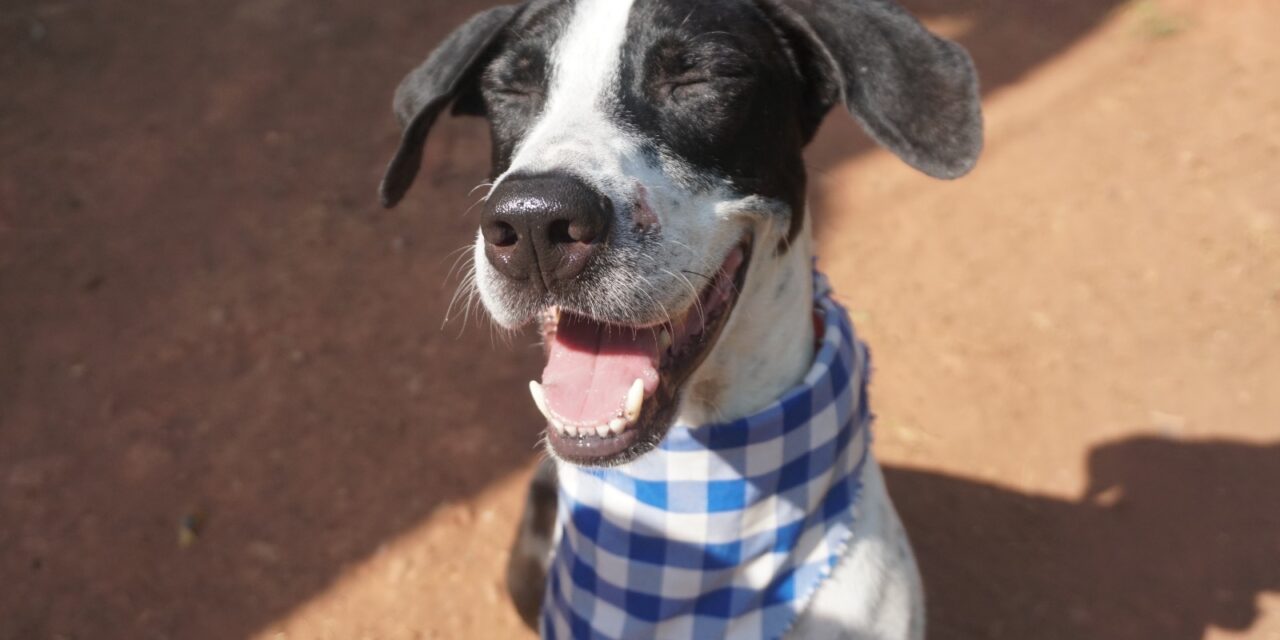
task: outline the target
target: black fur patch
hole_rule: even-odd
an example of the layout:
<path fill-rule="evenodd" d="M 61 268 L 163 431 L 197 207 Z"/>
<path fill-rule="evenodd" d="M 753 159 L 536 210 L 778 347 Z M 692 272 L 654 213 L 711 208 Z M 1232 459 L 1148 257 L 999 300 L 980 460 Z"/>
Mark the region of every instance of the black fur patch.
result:
<path fill-rule="evenodd" d="M 504 35 L 501 49 L 483 72 L 479 85 L 480 100 L 491 127 L 492 161 L 491 178 L 506 172 L 519 143 L 532 128 L 547 101 L 553 63 L 551 59 L 554 46 L 563 35 L 575 7 L 573 0 L 535 0 L 527 5 L 524 11 L 509 27 Z"/>
<path fill-rule="evenodd" d="M 660 156 L 671 155 L 692 170 L 693 177 L 705 184 L 728 182 L 733 190 L 744 195 L 758 195 L 788 203 L 793 213 L 793 230 L 798 230 L 805 194 L 805 175 L 802 152 L 805 141 L 801 126 L 803 78 L 764 12 L 752 3 L 739 0 L 636 0 L 632 10 L 620 70 L 620 84 L 614 118 L 650 142 Z"/>
<path fill-rule="evenodd" d="M 558 485 L 555 464 L 549 459 L 544 459 L 539 464 L 530 482 L 521 520 L 509 554 L 506 575 L 507 588 L 521 618 L 530 629 L 535 629 L 546 586 L 546 568 L 551 556 L 529 556 L 527 550 L 544 548 L 551 553 L 558 500 Z"/>

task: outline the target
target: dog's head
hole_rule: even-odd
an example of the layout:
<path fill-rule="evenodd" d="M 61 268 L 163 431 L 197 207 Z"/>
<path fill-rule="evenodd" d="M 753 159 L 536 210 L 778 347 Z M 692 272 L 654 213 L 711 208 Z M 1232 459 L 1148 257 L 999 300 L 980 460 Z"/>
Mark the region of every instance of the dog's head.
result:
<path fill-rule="evenodd" d="M 511 328 L 539 321 L 549 349 L 542 383 L 532 383 L 534 398 L 548 419 L 547 439 L 555 455 L 578 464 L 614 464 L 642 454 L 660 441 L 675 416 L 684 385 L 710 352 L 753 275 L 787 258 L 788 245 L 804 227 L 805 171 L 801 152 L 833 105 L 844 104 L 878 142 L 924 173 L 949 179 L 968 172 L 981 148 L 982 128 L 973 66 L 961 47 L 932 35 L 892 0 L 533 0 L 483 11 L 465 23 L 400 84 L 393 106 L 406 131 L 382 185 L 383 203 L 391 207 L 403 197 L 418 172 L 428 132 L 442 110 L 485 116 L 491 124 L 493 172 L 475 247 L 475 278 L 482 300 L 497 324 Z"/>

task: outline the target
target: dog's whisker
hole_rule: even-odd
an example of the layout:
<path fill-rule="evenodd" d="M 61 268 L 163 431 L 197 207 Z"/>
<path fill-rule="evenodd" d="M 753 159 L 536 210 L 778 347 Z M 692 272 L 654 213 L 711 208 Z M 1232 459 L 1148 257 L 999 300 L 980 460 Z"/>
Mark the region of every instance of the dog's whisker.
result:
<path fill-rule="evenodd" d="M 491 191 L 495 183 L 489 182 L 483 182 L 473 187 L 467 194 L 469 196 L 473 195 L 475 191 L 484 188 L 489 188 Z M 487 193 L 481 200 L 487 199 L 488 195 Z"/>
<path fill-rule="evenodd" d="M 691 10 L 681 22 L 680 25 L 681 28 L 685 27 L 693 16 L 696 10 Z"/>
<path fill-rule="evenodd" d="M 460 299 L 466 297 L 467 301 L 464 305 L 464 316 L 460 328 L 460 332 L 465 329 L 470 312 L 470 298 L 478 293 L 475 281 L 476 275 L 473 258 L 468 265 L 466 273 L 461 279 L 458 286 L 455 290 L 446 311 L 444 320 L 441 328 L 443 329 L 453 317 L 453 309 Z"/>
<path fill-rule="evenodd" d="M 487 196 L 479 199 L 467 208 L 463 213 L 461 217 L 466 217 L 478 206 L 486 202 L 487 200 Z"/>
<path fill-rule="evenodd" d="M 681 273 L 701 277 L 709 282 L 714 281 L 712 277 L 705 274 L 694 271 L 686 270 L 681 270 Z"/>
<path fill-rule="evenodd" d="M 463 254 L 459 256 L 454 265 L 450 270 L 448 278 L 452 278 L 454 271 L 461 264 L 465 264 L 464 271 L 461 275 L 458 282 L 445 313 L 445 324 L 452 318 L 454 306 L 459 299 L 472 284 L 474 280 L 474 258 L 468 258 L 468 254 Z"/>
<path fill-rule="evenodd" d="M 673 324 L 673 320 L 665 304 L 658 300 L 648 291 L 648 287 L 637 287 L 636 291 L 643 296 L 653 305 L 659 308 L 665 318 L 665 324 L 669 326 Z M 647 285 L 649 279 L 641 277 L 642 281 Z"/>
<path fill-rule="evenodd" d="M 711 36 L 716 36 L 733 35 L 726 31 L 706 31 L 698 34 L 692 38 L 691 42 L 696 42 L 700 39 Z"/>
<path fill-rule="evenodd" d="M 675 273 L 663 267 L 662 271 L 672 277 L 682 281 L 689 290 L 693 300 L 694 309 L 699 315 L 700 322 L 705 324 L 706 318 L 698 290 L 688 278 L 682 274 Z"/>
<path fill-rule="evenodd" d="M 461 263 L 468 260 L 474 261 L 473 245 L 469 243 L 447 254 L 446 259 L 450 256 L 454 258 L 453 262 L 447 273 L 442 286 L 454 277 L 456 271 Z"/>
<path fill-rule="evenodd" d="M 702 264 L 702 268 L 709 269 L 713 267 L 712 259 L 703 252 L 696 250 L 688 244 L 673 238 L 671 242 L 688 250 L 689 250 L 690 254 L 698 257 Z"/>

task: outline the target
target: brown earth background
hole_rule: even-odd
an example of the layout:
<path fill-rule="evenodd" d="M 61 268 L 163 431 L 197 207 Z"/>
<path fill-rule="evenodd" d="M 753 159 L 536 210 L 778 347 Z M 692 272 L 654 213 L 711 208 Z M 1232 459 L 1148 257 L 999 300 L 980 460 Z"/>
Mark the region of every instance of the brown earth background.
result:
<path fill-rule="evenodd" d="M 458 276 L 450 270 L 477 223 L 469 190 L 487 174 L 487 132 L 479 120 L 449 120 L 436 128 L 418 187 L 398 210 L 379 211 L 373 190 L 398 136 L 388 106 L 393 86 L 447 31 L 486 3 L 431 0 L 0 1 L 0 640 L 525 638 L 502 590 L 501 569 L 535 451 L 536 413 L 523 388 L 540 366 L 529 336 L 503 339 L 480 317 L 445 319 Z M 1273 0 L 908 0 L 907 6 L 972 51 L 983 76 L 989 143 L 977 171 L 957 183 L 932 182 L 871 145 L 844 114 L 831 117 L 809 157 L 821 260 L 877 355 L 878 451 L 926 574 L 932 638 L 1280 639 L 1280 5 Z"/>

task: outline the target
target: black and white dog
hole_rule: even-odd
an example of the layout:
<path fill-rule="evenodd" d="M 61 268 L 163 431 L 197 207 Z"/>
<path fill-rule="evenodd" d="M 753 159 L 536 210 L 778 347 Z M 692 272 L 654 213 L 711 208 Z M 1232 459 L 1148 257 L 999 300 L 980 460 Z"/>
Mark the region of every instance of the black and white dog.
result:
<path fill-rule="evenodd" d="M 442 111 L 485 116 L 491 124 L 493 172 L 474 249 L 475 285 L 492 318 L 505 328 L 539 324 L 549 347 L 543 381 L 531 383 L 534 399 L 548 420 L 545 442 L 557 464 L 614 467 L 653 451 L 673 423 L 693 425 L 730 420 L 759 410 L 801 380 L 815 355 L 811 250 L 805 203 L 806 172 L 801 152 L 833 105 L 843 104 L 877 142 L 931 177 L 956 178 L 971 169 L 982 146 L 982 125 L 974 67 L 963 48 L 932 35 L 892 0 L 530 0 L 481 12 L 457 30 L 400 84 L 393 103 L 405 134 L 381 187 L 384 206 L 399 202 L 418 173 L 427 134 Z M 861 512 L 850 545 L 787 634 L 799 638 L 917 638 L 923 636 L 923 591 L 909 544 L 873 460 L 862 470 Z M 508 583 L 521 613 L 530 623 L 537 617 L 555 527 L 556 477 L 548 463 L 536 474 L 509 568 Z"/>

